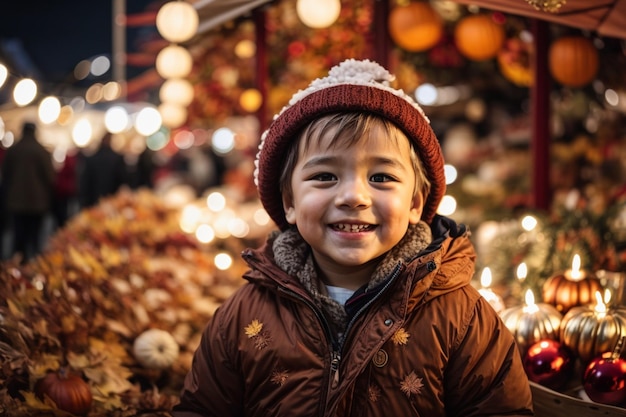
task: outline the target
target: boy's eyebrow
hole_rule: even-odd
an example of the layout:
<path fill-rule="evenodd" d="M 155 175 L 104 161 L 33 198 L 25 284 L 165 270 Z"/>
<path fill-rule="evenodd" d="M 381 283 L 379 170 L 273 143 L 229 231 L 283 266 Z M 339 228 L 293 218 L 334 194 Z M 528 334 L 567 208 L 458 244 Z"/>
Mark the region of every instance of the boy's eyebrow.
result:
<path fill-rule="evenodd" d="M 325 156 L 317 156 L 309 158 L 303 165 L 302 169 L 318 165 L 333 163 L 339 159 L 337 156 L 323 155 Z"/>
<path fill-rule="evenodd" d="M 341 157 L 330 155 L 323 155 L 321 156 L 316 156 L 312 157 L 305 162 L 302 167 L 304 169 L 318 165 L 329 164 L 340 162 Z M 399 166 L 403 166 L 399 159 L 373 155 L 368 159 L 372 162 L 376 164 L 385 165 L 392 167 Z"/>

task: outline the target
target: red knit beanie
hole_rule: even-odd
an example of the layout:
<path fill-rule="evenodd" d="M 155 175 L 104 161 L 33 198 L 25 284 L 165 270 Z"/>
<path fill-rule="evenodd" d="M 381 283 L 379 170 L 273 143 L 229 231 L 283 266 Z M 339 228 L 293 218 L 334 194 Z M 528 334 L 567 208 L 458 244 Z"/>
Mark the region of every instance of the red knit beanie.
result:
<path fill-rule="evenodd" d="M 367 60 L 360 61 L 349 59 L 332 68 L 327 77 L 314 80 L 307 89 L 298 91 L 290 101 L 274 118 L 268 129 L 262 135 L 256 162 L 255 179 L 261 201 L 265 209 L 279 228 L 283 230 L 289 227 L 283 208 L 280 180 L 281 171 L 289 144 L 308 123 L 326 114 L 341 112 L 360 112 L 369 113 L 388 119 L 400 128 L 413 143 L 415 149 L 423 164 L 427 177 L 431 183 L 431 190 L 425 201 L 421 219 L 430 224 L 446 189 L 443 156 L 439 142 L 432 129 L 429 120 L 417 103 L 402 91 L 394 89 L 388 85 L 395 77 L 377 63 Z"/>

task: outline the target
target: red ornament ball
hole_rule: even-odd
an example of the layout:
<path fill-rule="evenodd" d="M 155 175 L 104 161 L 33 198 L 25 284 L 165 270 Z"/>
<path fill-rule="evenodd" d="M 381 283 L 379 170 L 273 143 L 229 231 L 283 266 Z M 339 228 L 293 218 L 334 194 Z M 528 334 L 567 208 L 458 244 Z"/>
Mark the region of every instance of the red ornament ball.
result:
<path fill-rule="evenodd" d="M 563 387 L 569 380 L 573 373 L 575 362 L 574 354 L 565 346 L 554 340 L 548 339 L 544 339 L 534 344 L 529 348 L 524 356 L 523 365 L 529 380 L 551 389 L 557 390 Z"/>
<path fill-rule="evenodd" d="M 626 360 L 622 359 L 611 352 L 607 352 L 590 362 L 585 371 L 583 379 L 583 389 L 592 401 L 604 404 L 617 406 L 626 403 Z"/>

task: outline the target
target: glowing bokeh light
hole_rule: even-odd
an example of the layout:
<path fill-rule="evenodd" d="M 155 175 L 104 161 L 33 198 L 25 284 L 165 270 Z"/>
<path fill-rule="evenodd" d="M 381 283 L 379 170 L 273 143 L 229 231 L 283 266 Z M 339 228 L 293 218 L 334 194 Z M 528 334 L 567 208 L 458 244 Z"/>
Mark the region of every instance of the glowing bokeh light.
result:
<path fill-rule="evenodd" d="M 415 91 L 415 97 L 418 103 L 425 105 L 430 105 L 434 104 L 437 100 L 438 96 L 437 88 L 432 84 L 428 83 L 424 83 L 418 87 Z"/>
<path fill-rule="evenodd" d="M 208 195 L 206 200 L 207 206 L 211 211 L 215 212 L 219 212 L 223 210 L 226 206 L 226 199 L 222 193 L 218 192 L 213 192 Z"/>
<path fill-rule="evenodd" d="M 178 43 L 187 41 L 193 37 L 197 31 L 199 23 L 199 18 L 198 13 L 191 4 L 183 1 L 172 1 L 165 4 L 158 10 L 156 20 L 157 29 L 160 35 L 165 39 L 171 42 Z"/>
<path fill-rule="evenodd" d="M 306 26 L 313 28 L 325 28 L 330 26 L 338 19 L 341 9 L 341 4 L 340 0 L 297 0 L 296 7 L 296 11 L 299 18 Z"/>
<path fill-rule="evenodd" d="M 206 224 L 201 224 L 196 230 L 195 235 L 198 240 L 199 241 L 206 244 L 212 242 L 215 238 L 215 232 L 211 226 Z"/>
<path fill-rule="evenodd" d="M 2 87 L 6 81 L 8 76 L 8 71 L 7 67 L 3 64 L 0 64 L 0 87 Z"/>
<path fill-rule="evenodd" d="M 37 94 L 37 86 L 34 80 L 26 78 L 19 81 L 15 86 L 13 92 L 13 97 L 14 101 L 18 106 L 22 107 L 27 105 L 31 103 L 35 98 Z"/>
<path fill-rule="evenodd" d="M 527 231 L 528 231 L 534 230 L 538 223 L 537 219 L 533 216 L 529 215 L 522 217 L 521 224 L 523 229 Z"/>
<path fill-rule="evenodd" d="M 445 195 L 442 199 L 440 203 L 438 208 L 437 213 L 444 216 L 450 216 L 456 211 L 457 203 L 455 198 L 449 195 Z"/>
<path fill-rule="evenodd" d="M 191 71 L 193 64 L 193 59 L 189 51 L 184 47 L 177 45 L 169 45 L 162 49 L 158 54 L 156 58 L 155 66 L 159 75 L 165 79 L 174 78 L 185 78 Z"/>
<path fill-rule="evenodd" d="M 225 270 L 229 269 L 232 265 L 233 261 L 232 257 L 228 254 L 224 252 L 223 252 L 216 254 L 214 258 L 214 262 L 216 267 L 221 270 Z"/>
<path fill-rule="evenodd" d="M 108 131 L 112 133 L 119 133 L 128 130 L 130 127 L 130 118 L 128 113 L 124 107 L 120 106 L 113 106 L 106 110 L 104 120 L 105 126 Z"/>
<path fill-rule="evenodd" d="M 161 127 L 162 121 L 161 116 L 158 110 L 152 107 L 145 107 L 138 112 L 135 121 L 135 128 L 137 132 L 145 136 L 148 136 L 156 132 Z"/>
<path fill-rule="evenodd" d="M 457 169 L 453 166 L 449 164 L 445 164 L 444 166 L 444 170 L 446 182 L 447 185 L 454 183 L 457 179 L 458 173 Z"/>
<path fill-rule="evenodd" d="M 97 77 L 104 75 L 111 67 L 111 63 L 108 57 L 103 55 L 97 57 L 91 62 L 90 69 L 91 74 Z"/>
<path fill-rule="evenodd" d="M 93 132 L 93 128 L 89 120 L 83 118 L 77 121 L 72 129 L 72 139 L 75 144 L 79 147 L 83 147 L 87 145 L 91 140 Z"/>
<path fill-rule="evenodd" d="M 61 104 L 58 98 L 53 96 L 48 96 L 41 101 L 38 108 L 38 116 L 42 123 L 49 124 L 56 121 L 60 115 L 61 109 Z"/>
<path fill-rule="evenodd" d="M 225 128 L 218 128 L 214 133 L 212 137 L 212 147 L 217 153 L 222 154 L 226 154 L 234 149 L 235 143 L 235 133 L 231 129 Z"/>

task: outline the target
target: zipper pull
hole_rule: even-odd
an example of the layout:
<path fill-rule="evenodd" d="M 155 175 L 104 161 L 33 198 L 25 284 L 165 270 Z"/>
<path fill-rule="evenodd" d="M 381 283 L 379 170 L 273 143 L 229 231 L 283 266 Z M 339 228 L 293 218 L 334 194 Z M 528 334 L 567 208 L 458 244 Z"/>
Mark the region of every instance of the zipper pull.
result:
<path fill-rule="evenodd" d="M 339 383 L 339 366 L 341 358 L 341 356 L 339 352 L 334 351 L 330 366 L 331 368 L 332 375 L 332 379 L 331 386 L 333 389 L 337 387 Z"/>

